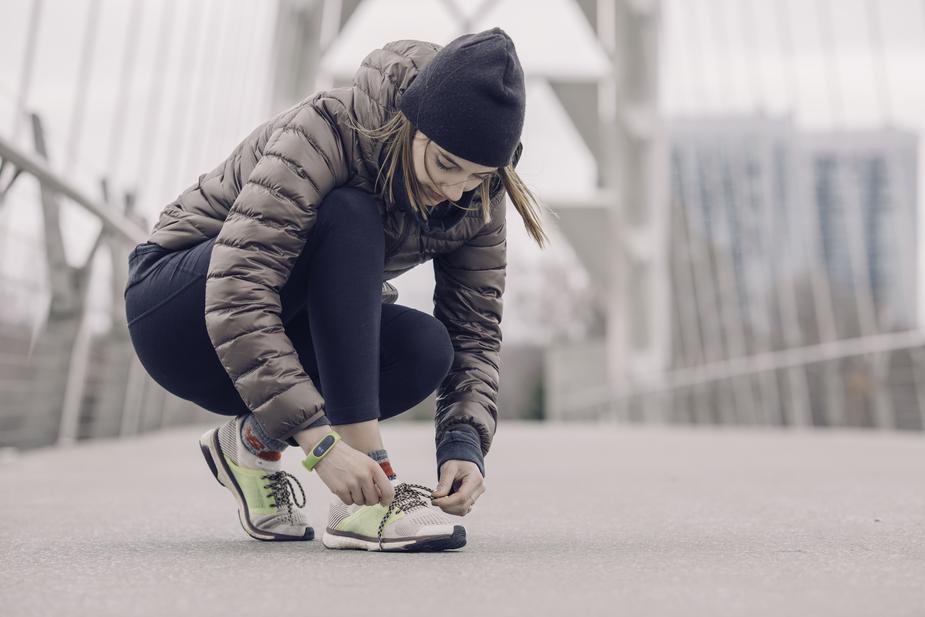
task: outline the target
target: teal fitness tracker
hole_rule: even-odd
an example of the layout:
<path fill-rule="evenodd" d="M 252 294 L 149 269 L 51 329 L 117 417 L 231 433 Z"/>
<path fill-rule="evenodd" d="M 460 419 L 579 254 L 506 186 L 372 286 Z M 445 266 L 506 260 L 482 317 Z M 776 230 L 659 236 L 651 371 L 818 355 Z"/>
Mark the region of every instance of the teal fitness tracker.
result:
<path fill-rule="evenodd" d="M 314 468 L 318 463 L 333 447 L 337 442 L 341 440 L 341 436 L 336 431 L 332 430 L 317 442 L 308 455 L 302 462 L 303 466 L 309 471 L 313 471 Z"/>

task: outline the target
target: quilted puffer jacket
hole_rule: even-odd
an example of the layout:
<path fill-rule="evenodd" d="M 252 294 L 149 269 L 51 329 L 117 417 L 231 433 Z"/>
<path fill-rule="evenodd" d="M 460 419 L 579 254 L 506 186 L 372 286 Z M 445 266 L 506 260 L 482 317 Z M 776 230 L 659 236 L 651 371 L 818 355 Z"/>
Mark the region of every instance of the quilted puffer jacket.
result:
<path fill-rule="evenodd" d="M 315 93 L 254 130 L 219 166 L 205 174 L 164 208 L 148 240 L 169 249 L 184 249 L 216 236 L 206 285 L 205 318 L 209 336 L 222 363 L 245 403 L 261 420 L 271 437 L 286 439 L 323 416 L 325 401 L 301 365 L 281 322 L 279 294 L 313 227 L 319 203 L 334 187 L 347 186 L 373 193 L 375 178 L 386 154 L 383 145 L 350 127 L 347 117 L 369 130 L 383 125 L 395 112 L 402 93 L 442 46 L 417 40 L 397 40 L 367 54 L 350 85 Z M 497 179 L 490 190 L 492 221 L 484 226 L 479 209 L 479 190 L 466 194 L 472 213 L 456 209 L 442 225 L 425 225 L 403 200 L 379 204 L 387 240 L 382 302 L 395 302 L 397 293 L 389 280 L 432 258 L 435 276 L 434 316 L 446 325 L 456 353 L 452 368 L 437 391 L 436 444 L 452 450 L 446 442 L 472 440 L 480 457 L 488 452 L 497 426 L 502 312 L 506 262 L 505 192 Z M 515 153 L 515 166 L 523 148 L 520 143 Z"/>

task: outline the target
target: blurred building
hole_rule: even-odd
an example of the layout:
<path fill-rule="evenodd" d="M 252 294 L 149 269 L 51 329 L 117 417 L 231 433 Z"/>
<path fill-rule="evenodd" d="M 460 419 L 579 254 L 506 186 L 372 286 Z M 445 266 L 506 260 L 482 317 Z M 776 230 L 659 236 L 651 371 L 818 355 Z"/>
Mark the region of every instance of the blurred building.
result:
<path fill-rule="evenodd" d="M 835 302 L 845 299 L 849 304 L 839 313 L 846 319 L 838 324 L 840 337 L 855 336 L 875 331 L 902 331 L 916 327 L 918 320 L 917 205 L 918 135 L 900 130 L 878 130 L 831 133 L 811 133 L 801 136 L 803 155 L 808 159 L 805 167 L 813 174 L 811 187 L 819 215 L 819 238 L 823 260 Z M 851 308 L 851 300 L 857 297 L 861 299 Z"/>
<path fill-rule="evenodd" d="M 831 327 L 830 338 L 849 338 L 878 332 L 910 330 L 917 325 L 917 135 L 897 130 L 809 133 L 798 131 L 787 118 L 754 117 L 690 118 L 670 123 L 672 289 L 679 302 L 673 303 L 672 333 L 673 367 L 686 366 L 825 340 L 820 331 Z"/>
<path fill-rule="evenodd" d="M 917 374 L 922 368 L 921 350 L 885 337 L 917 330 L 917 204 L 918 135 L 894 129 L 825 133 L 801 131 L 788 117 L 756 115 L 689 117 L 665 123 L 670 309 L 670 363 L 663 375 L 644 382 L 608 383 L 605 372 L 589 369 L 589 364 L 604 362 L 604 341 L 591 341 L 552 351 L 547 358 L 547 403 L 562 417 L 611 417 L 633 421 L 649 421 L 921 427 L 924 398 Z"/>
<path fill-rule="evenodd" d="M 779 287 L 797 276 L 802 260 L 793 248 L 800 231 L 797 215 L 798 186 L 790 180 L 795 176 L 795 139 L 793 127 L 787 120 L 756 117 L 677 119 L 667 127 L 669 148 L 671 287 L 676 301 L 672 303 L 672 367 L 686 367 L 786 346 L 775 334 L 783 331 L 781 309 L 773 300 L 781 295 Z"/>

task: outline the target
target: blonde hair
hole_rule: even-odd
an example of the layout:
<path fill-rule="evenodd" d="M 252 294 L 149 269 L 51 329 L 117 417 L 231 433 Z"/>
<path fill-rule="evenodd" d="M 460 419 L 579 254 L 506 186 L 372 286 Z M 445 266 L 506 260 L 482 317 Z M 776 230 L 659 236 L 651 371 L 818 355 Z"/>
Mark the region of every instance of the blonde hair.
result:
<path fill-rule="evenodd" d="M 393 187 L 396 171 L 401 164 L 404 182 L 411 206 L 426 221 L 428 217 L 428 207 L 423 204 L 427 196 L 413 171 L 412 144 L 416 129 L 410 120 L 400 111 L 396 111 L 390 120 L 377 129 L 367 129 L 358 125 L 348 116 L 348 120 L 354 129 L 372 139 L 385 141 L 386 157 L 378 171 L 374 190 L 384 199 L 395 203 Z M 506 165 L 485 179 L 480 186 L 482 220 L 487 225 L 491 220 L 491 208 L 490 195 L 493 183 L 499 181 L 520 215 L 529 234 L 541 248 L 545 248 L 548 238 L 542 226 L 540 212 L 541 204 L 519 176 L 512 165 Z M 464 208 L 452 200 L 447 200 L 456 207 L 468 210 L 473 208 Z"/>

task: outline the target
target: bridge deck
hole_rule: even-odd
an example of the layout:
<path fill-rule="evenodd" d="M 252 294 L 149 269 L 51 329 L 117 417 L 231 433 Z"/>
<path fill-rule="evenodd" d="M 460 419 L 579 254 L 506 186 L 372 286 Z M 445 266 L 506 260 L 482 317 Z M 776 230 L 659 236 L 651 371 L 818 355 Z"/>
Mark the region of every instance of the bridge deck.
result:
<path fill-rule="evenodd" d="M 71 449 L 34 451 L 0 464 L 0 603 L 10 615 L 230 615 L 264 611 L 268 614 L 375 614 L 484 616 L 541 614 L 780 615 L 920 615 L 925 613 L 925 445 L 920 435 L 842 431 L 810 433 L 572 425 L 537 425 L 503 422 L 488 460 L 487 492 L 464 522 L 470 536 L 466 547 L 453 553 L 409 555 L 330 551 L 316 542 L 273 544 L 248 539 L 238 526 L 231 497 L 209 475 L 196 445 L 199 426 L 126 440 L 81 444 Z M 402 479 L 434 486 L 433 429 L 427 424 L 383 424 L 386 444 Z M 298 453 L 291 448 L 285 460 L 309 492 L 309 513 L 320 537 L 327 492 L 320 480 L 298 468 Z"/>

